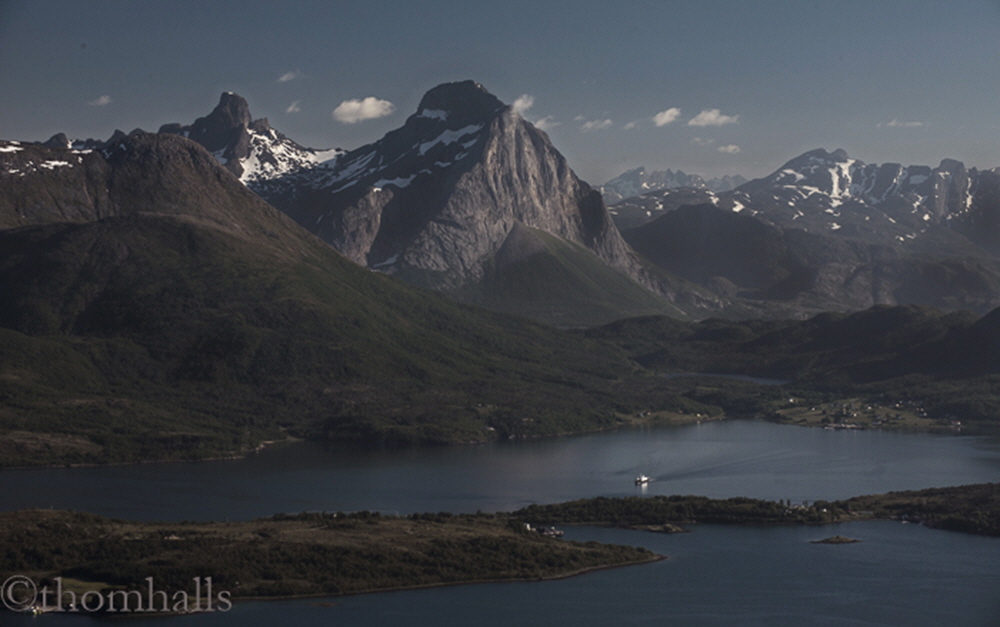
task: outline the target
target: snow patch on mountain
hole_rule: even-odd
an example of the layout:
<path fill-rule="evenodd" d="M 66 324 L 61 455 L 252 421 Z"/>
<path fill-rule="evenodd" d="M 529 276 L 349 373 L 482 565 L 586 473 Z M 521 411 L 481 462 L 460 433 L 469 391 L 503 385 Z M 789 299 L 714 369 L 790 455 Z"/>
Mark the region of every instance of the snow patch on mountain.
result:
<path fill-rule="evenodd" d="M 282 137 L 272 129 L 268 129 L 265 133 L 249 130 L 250 142 L 249 154 L 238 161 L 243 169 L 240 179 L 244 184 L 251 185 L 256 182 L 275 179 L 292 172 L 336 161 L 345 151 L 337 148 L 324 150 L 304 148 L 293 142 Z"/>
<path fill-rule="evenodd" d="M 457 130 L 445 130 L 435 138 L 427 142 L 420 144 L 418 148 L 418 154 L 421 156 L 425 155 L 433 147 L 440 144 L 448 145 L 457 142 L 465 137 L 481 130 L 484 126 L 480 125 L 470 125 Z M 475 140 L 473 140 L 462 144 L 466 149 L 474 145 Z"/>
<path fill-rule="evenodd" d="M 442 121 L 446 121 L 448 117 L 448 112 L 443 110 L 437 109 L 425 109 L 418 112 L 418 117 L 433 119 Z"/>

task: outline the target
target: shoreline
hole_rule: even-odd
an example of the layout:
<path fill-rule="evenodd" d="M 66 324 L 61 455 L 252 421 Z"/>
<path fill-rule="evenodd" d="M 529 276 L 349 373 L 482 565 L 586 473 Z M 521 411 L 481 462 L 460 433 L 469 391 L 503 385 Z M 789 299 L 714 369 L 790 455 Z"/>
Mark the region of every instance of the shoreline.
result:
<path fill-rule="evenodd" d="M 668 560 L 669 556 L 654 553 L 651 558 L 637 561 L 589 567 L 558 575 L 527 578 L 493 578 L 462 581 L 454 581 L 418 584 L 385 588 L 376 588 L 357 591 L 337 593 L 321 593 L 304 595 L 232 597 L 233 602 L 244 601 L 282 601 L 311 599 L 332 597 L 336 598 L 414 590 L 481 584 L 527 583 L 538 582 L 557 581 L 585 575 L 594 572 L 650 564 Z"/>
<path fill-rule="evenodd" d="M 115 467 L 124 466 L 154 464 L 189 463 L 224 461 L 238 461 L 261 452 L 272 445 L 311 441 L 306 439 L 292 436 L 288 436 L 282 439 L 261 441 L 255 448 L 245 453 L 201 458 L 179 459 L 154 459 L 135 461 L 114 462 L 64 463 L 44 464 L 24 466 L 6 466 L 0 467 L 0 472 L 11 470 L 62 469 Z"/>
<path fill-rule="evenodd" d="M 879 426 L 861 425 L 849 427 L 800 422 L 780 414 L 772 415 L 710 416 L 658 419 L 650 413 L 651 420 L 633 419 L 613 427 L 540 435 L 532 435 L 507 439 L 471 440 L 448 442 L 436 442 L 393 444 L 393 448 L 408 449 L 426 446 L 472 446 L 503 442 L 534 441 L 550 438 L 559 438 L 610 433 L 621 430 L 684 427 L 708 422 L 747 421 L 760 421 L 782 426 L 851 431 L 873 431 L 909 434 L 952 435 L 1000 437 L 1000 433 L 983 427 L 977 428 L 964 425 L 960 428 L 944 425 L 913 426 L 907 425 L 885 425 Z M 191 463 L 242 460 L 276 445 L 306 442 L 315 443 L 348 444 L 359 443 L 365 446 L 375 446 L 377 442 L 353 440 L 316 440 L 292 436 L 281 439 L 261 441 L 255 448 L 246 452 L 200 458 L 154 459 L 130 461 L 65 463 L 45 463 L 34 465 L 0 466 L 0 472 L 11 470 L 96 468 L 152 464 Z"/>
<path fill-rule="evenodd" d="M 510 584 L 558 581 L 581 576 L 600 571 L 644 565 L 668 560 L 669 556 L 654 553 L 651 558 L 629 562 L 584 568 L 558 575 L 529 578 L 494 578 L 417 584 L 339 593 L 329 592 L 301 595 L 294 595 L 229 597 L 233 608 L 237 603 L 260 602 L 279 602 L 314 599 L 337 598 L 407 591 L 471 585 L 492 584 Z M 80 612 L 78 614 L 111 619 L 133 619 L 184 616 L 221 612 L 226 613 L 231 610 L 199 610 L 188 612 L 157 612 L 153 613 L 133 612 L 112 615 L 99 612 L 94 613 Z M 68 614 L 68 611 L 60 612 L 49 610 L 43 613 L 55 613 Z"/>

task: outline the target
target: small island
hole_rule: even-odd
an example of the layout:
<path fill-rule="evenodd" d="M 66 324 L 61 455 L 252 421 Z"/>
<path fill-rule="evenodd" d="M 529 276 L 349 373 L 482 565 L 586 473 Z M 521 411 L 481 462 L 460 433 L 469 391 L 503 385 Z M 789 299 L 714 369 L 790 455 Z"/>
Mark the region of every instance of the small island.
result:
<path fill-rule="evenodd" d="M 812 544 L 824 544 L 837 545 L 858 543 L 862 541 L 860 540 L 839 535 L 835 535 L 824 539 L 811 541 Z"/>

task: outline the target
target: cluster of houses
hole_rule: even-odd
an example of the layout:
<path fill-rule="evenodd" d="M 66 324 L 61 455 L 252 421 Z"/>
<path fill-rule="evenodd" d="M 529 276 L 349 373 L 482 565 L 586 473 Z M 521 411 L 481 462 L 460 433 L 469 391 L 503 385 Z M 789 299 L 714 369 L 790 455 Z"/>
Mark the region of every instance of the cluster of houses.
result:
<path fill-rule="evenodd" d="M 553 527 L 543 527 L 545 526 L 534 527 L 529 523 L 525 523 L 525 527 L 526 531 L 540 534 L 547 537 L 563 537 L 564 532 Z"/>

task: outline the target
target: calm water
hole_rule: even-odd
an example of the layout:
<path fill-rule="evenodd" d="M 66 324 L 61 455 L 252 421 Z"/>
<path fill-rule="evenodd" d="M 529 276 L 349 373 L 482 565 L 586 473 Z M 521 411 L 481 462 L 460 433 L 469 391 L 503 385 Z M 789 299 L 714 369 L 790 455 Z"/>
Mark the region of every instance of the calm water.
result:
<path fill-rule="evenodd" d="M 529 442 L 403 450 L 360 451 L 301 443 L 278 447 L 240 461 L 148 465 L 95 468 L 0 471 L 0 510 L 34 507 L 69 508 L 136 520 L 240 520 L 282 512 L 371 510 L 385 513 L 507 511 L 532 503 L 549 503 L 585 497 L 635 494 L 634 477 L 640 472 L 652 477 L 647 494 L 695 494 L 716 497 L 744 496 L 799 501 L 843 498 L 863 494 L 1000 480 L 1000 441 L 962 436 L 907 435 L 874 431 L 830 431 L 753 422 L 716 422 L 681 428 L 621 432 Z"/>
<path fill-rule="evenodd" d="M 532 502 L 552 502 L 588 496 L 636 494 L 632 479 L 639 471 L 653 477 L 646 494 L 682 493 L 801 500 L 832 499 L 867 493 L 1000 480 L 1000 442 L 983 438 L 817 430 L 750 422 L 725 422 L 674 429 L 623 432 L 523 443 L 397 451 L 357 451 L 300 444 L 275 448 L 243 461 L 80 469 L 0 471 L 0 509 L 40 506 L 78 509 L 134 519 L 243 519 L 285 511 L 370 509 L 384 512 L 510 510 Z M 569 528 L 567 537 L 642 545 L 672 558 L 656 564 L 604 571 L 557 582 L 480 585 L 319 600 L 237 604 L 230 613 L 161 619 L 157 624 L 180 625 L 814 625 L 1000 625 L 1000 539 L 934 531 L 915 525 L 881 522 L 819 527 L 744 527 L 698 526 L 691 534 L 665 535 L 592 528 Z M 6 613 L 2 624 L 87 625 L 91 620 L 81 616 L 14 617 Z M 861 538 L 863 543 L 842 546 L 814 545 L 808 541 L 838 534 Z"/>
<path fill-rule="evenodd" d="M 1000 540 L 939 531 L 891 522 L 871 522 L 817 527 L 746 527 L 696 526 L 690 534 L 667 535 L 594 528 L 567 528 L 567 538 L 643 545 L 670 557 L 666 562 L 602 571 L 560 581 L 476 585 L 345 597 L 236 604 L 230 612 L 156 619 L 155 624 L 176 627 L 226 626 L 269 627 L 275 625 L 369 627 L 375 626 L 506 627 L 513 625 L 544 625 L 548 627 L 605 627 L 609 625 L 746 626 L 901 626 L 924 627 L 995 626 L 1000 624 Z M 80 615 L 48 615 L 39 618 L 3 615 L 13 626 L 71 626 L 108 624 Z M 809 543 L 832 534 L 848 535 L 863 540 L 857 544 L 834 546 Z"/>

